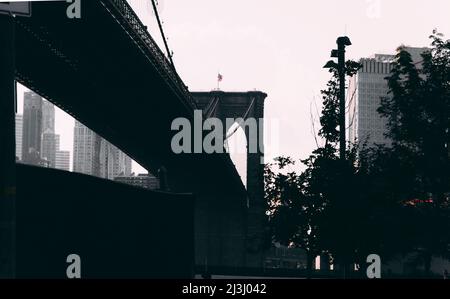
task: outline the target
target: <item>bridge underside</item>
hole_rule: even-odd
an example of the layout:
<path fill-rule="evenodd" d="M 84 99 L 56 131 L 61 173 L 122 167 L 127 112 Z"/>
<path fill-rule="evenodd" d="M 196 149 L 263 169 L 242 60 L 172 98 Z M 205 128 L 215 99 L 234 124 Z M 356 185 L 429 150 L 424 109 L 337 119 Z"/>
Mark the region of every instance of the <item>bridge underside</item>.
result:
<path fill-rule="evenodd" d="M 247 231 L 247 193 L 228 154 L 206 155 L 174 155 L 170 147 L 172 138 L 171 123 L 175 118 L 184 117 L 192 120 L 195 103 L 180 90 L 179 82 L 174 82 L 161 65 L 161 55 L 154 55 L 159 49 L 150 50 L 117 6 L 118 0 L 83 1 L 81 19 L 67 19 L 66 14 L 67 2 L 33 2 L 33 14 L 31 18 L 16 18 L 16 80 L 49 100 L 118 147 L 140 164 L 154 173 L 163 165 L 168 171 L 169 188 L 173 192 L 186 192 L 195 194 L 195 265 L 207 266 L 241 267 L 246 265 Z M 190 241 L 181 229 L 176 233 L 174 225 L 183 226 L 191 214 L 188 204 L 170 200 L 156 205 L 154 200 L 141 201 L 148 194 L 103 182 L 98 186 L 85 178 L 64 177 L 76 181 L 58 183 L 58 177 L 50 173 L 43 178 L 33 169 L 23 171 L 19 165 L 18 186 L 18 265 L 23 277 L 34 277 L 46 267 L 44 276 L 59 277 L 61 257 L 74 251 L 89 252 L 90 262 L 98 261 L 86 272 L 89 277 L 119 276 L 119 268 L 133 276 L 142 277 L 148 265 L 157 277 L 180 275 L 186 276 L 187 263 L 193 261 L 185 256 L 191 252 L 180 252 Z M 133 258 L 150 254 L 158 258 L 157 265 L 149 265 L 154 259 L 150 258 L 138 268 L 128 268 L 137 263 Z M 162 260 L 166 258 L 171 262 L 181 263 L 180 273 L 169 270 L 164 272 Z M 127 244 L 140 244 L 142 237 L 146 242 L 141 249 L 127 248 Z M 110 203 L 107 198 L 121 193 L 122 200 Z M 173 223 L 161 218 L 176 216 Z M 151 234 L 144 234 L 143 226 L 151 230 Z M 115 269 L 113 263 L 118 260 L 121 266 Z M 98 220 L 93 216 L 94 210 L 100 214 Z M 35 255 L 27 249 L 37 247 Z M 122 218 L 121 208 L 127 217 Z M 93 247 L 84 247 L 91 242 Z M 136 212 L 136 219 L 131 217 Z M 131 235 L 125 234 L 135 230 Z"/>
<path fill-rule="evenodd" d="M 83 1 L 81 19 L 67 19 L 66 14 L 67 3 L 63 2 L 43 2 L 33 3 L 33 14 L 31 18 L 16 18 L 16 58 L 17 80 L 40 94 L 117 146 L 144 167 L 155 173 L 162 165 L 168 170 L 170 186 L 176 191 L 187 192 L 202 188 L 204 184 L 212 184 L 223 191 L 246 192 L 228 155 L 174 155 L 171 149 L 171 140 L 175 132 L 171 132 L 171 122 L 181 116 L 192 120 L 194 105 L 179 92 L 179 83 L 168 78 L 159 61 L 135 33 L 112 3 L 121 1 Z"/>
<path fill-rule="evenodd" d="M 111 142 L 148 170 L 154 173 L 163 165 L 168 171 L 169 185 L 172 192 L 188 192 L 196 195 L 195 224 L 195 260 L 197 265 L 230 266 L 245 266 L 247 218 L 247 193 L 228 154 L 205 155 L 174 155 L 170 146 L 172 136 L 177 132 L 171 132 L 171 123 L 175 118 L 184 117 L 192 120 L 195 104 L 180 91 L 179 82 L 174 82 L 161 67 L 161 63 L 153 54 L 114 4 L 122 1 L 115 0 L 83 1 L 81 19 L 67 19 L 66 14 L 67 2 L 33 2 L 33 14 L 31 18 L 16 18 L 16 80 L 43 96 Z M 27 187 L 20 182 L 25 178 L 19 176 L 19 197 L 33 196 L 20 190 Z M 97 193 L 92 202 L 103 196 Z M 118 245 L 106 242 L 112 246 Z M 62 196 L 61 201 L 67 200 Z"/>

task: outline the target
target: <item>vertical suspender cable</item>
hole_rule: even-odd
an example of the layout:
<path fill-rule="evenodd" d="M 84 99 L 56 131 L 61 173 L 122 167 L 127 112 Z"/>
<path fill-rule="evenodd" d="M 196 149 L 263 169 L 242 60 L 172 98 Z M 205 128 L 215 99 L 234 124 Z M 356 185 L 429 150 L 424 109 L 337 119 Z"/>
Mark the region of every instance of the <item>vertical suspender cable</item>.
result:
<path fill-rule="evenodd" d="M 159 15 L 157 9 L 156 5 L 155 0 L 151 0 L 153 8 L 158 24 L 163 41 L 167 52 L 168 57 L 173 68 L 175 69 L 175 67 L 172 59 L 172 55 L 169 48 L 166 38 L 164 33 Z"/>

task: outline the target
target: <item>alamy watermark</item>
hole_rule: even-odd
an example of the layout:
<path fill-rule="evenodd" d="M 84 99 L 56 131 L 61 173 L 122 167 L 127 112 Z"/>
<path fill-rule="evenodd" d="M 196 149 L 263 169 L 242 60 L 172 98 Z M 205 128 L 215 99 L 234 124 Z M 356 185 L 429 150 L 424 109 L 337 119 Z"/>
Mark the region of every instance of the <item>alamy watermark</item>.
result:
<path fill-rule="evenodd" d="M 279 122 L 276 120 L 266 121 L 262 118 L 258 119 L 254 118 L 249 118 L 245 119 L 241 118 L 227 118 L 224 122 L 217 118 L 208 118 L 203 121 L 203 114 L 202 110 L 194 110 L 194 123 L 192 124 L 190 120 L 186 118 L 176 118 L 171 125 L 171 130 L 177 132 L 173 137 L 171 143 L 171 149 L 176 154 L 200 154 L 204 153 L 208 154 L 219 153 L 241 153 L 242 149 L 246 148 L 246 153 L 255 154 L 265 154 L 264 140 L 270 140 L 271 147 L 271 151 L 277 152 L 279 132 Z M 246 146 L 238 145 L 231 149 L 228 145 L 228 140 L 240 127 L 245 133 L 247 142 Z M 266 126 L 269 130 L 263 128 Z"/>
<path fill-rule="evenodd" d="M 70 4 L 67 8 L 66 13 L 67 17 L 71 19 L 80 19 L 81 17 L 81 0 L 66 0 L 67 3 L 71 3 Z"/>
<path fill-rule="evenodd" d="M 367 269 L 366 273 L 368 278 L 371 279 L 380 279 L 381 277 L 381 258 L 379 255 L 375 254 L 372 254 L 367 257 L 366 262 L 370 264 Z"/>
<path fill-rule="evenodd" d="M 69 263 L 69 264 L 66 270 L 66 275 L 68 279 L 80 279 L 81 277 L 81 259 L 79 255 L 75 254 L 71 254 L 67 256 L 66 262 Z"/>

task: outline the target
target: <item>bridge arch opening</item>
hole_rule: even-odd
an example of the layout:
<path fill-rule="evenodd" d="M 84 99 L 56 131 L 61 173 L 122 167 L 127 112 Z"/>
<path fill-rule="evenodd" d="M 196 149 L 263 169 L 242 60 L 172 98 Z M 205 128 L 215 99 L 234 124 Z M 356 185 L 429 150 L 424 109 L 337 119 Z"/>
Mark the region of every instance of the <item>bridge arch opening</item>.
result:
<path fill-rule="evenodd" d="M 236 123 L 227 131 L 227 136 L 231 136 L 225 141 L 225 144 L 227 151 L 230 155 L 230 157 L 238 172 L 245 187 L 247 188 L 247 140 L 246 135 L 242 127 Z"/>

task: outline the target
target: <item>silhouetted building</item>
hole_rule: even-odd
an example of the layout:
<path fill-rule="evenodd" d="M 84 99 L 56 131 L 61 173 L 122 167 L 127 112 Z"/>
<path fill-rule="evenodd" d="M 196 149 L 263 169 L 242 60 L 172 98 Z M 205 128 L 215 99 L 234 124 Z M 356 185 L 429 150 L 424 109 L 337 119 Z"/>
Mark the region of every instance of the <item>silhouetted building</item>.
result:
<path fill-rule="evenodd" d="M 364 58 L 360 60 L 362 67 L 355 76 L 351 77 L 347 96 L 348 102 L 347 124 L 349 128 L 348 131 L 348 140 L 351 142 L 367 142 L 368 145 L 379 144 L 390 145 L 391 141 L 384 136 L 387 131 L 387 119 L 382 117 L 377 111 L 380 106 L 382 98 L 390 97 L 386 77 L 388 77 L 393 67 L 395 55 L 375 54 L 373 58 Z M 422 62 L 421 54 L 428 48 L 416 48 L 406 47 L 405 49 L 411 54 L 413 62 L 418 65 Z"/>
<path fill-rule="evenodd" d="M 23 115 L 19 114 L 16 114 L 15 119 L 15 129 L 16 149 L 16 158 L 21 161 L 22 159 L 22 145 L 23 125 Z"/>
<path fill-rule="evenodd" d="M 55 168 L 58 169 L 66 171 L 70 171 L 70 151 L 56 151 L 55 160 Z"/>
<path fill-rule="evenodd" d="M 38 165 L 40 162 L 41 138 L 42 116 L 42 98 L 35 93 L 30 91 L 24 93 L 24 104 L 23 125 L 22 148 L 22 159 L 25 163 L 34 165 Z"/>
<path fill-rule="evenodd" d="M 135 186 L 152 190 L 156 190 L 160 188 L 160 184 L 158 179 L 154 176 L 150 174 L 140 174 L 136 176 L 133 174 L 129 176 L 119 176 L 114 179 L 115 181 L 126 184 Z"/>

